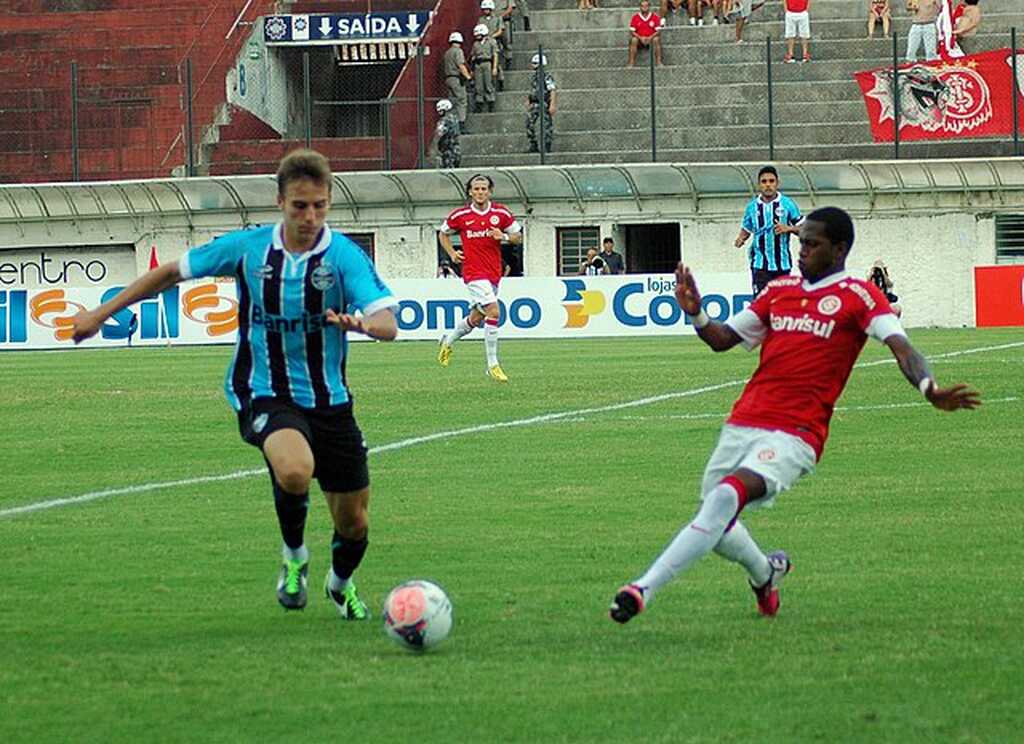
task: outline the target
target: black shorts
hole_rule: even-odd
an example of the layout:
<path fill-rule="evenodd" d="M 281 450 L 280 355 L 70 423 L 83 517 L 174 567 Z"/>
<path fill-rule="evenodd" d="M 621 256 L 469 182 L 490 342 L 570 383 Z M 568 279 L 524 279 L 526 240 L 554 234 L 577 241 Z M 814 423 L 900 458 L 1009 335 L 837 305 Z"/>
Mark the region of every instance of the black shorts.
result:
<path fill-rule="evenodd" d="M 284 429 L 298 430 L 308 441 L 314 457 L 314 475 L 324 492 L 349 492 L 361 490 L 369 485 L 366 445 L 361 432 L 354 418 L 351 403 L 320 409 L 306 409 L 293 403 L 270 398 L 257 398 L 238 413 L 239 428 L 242 440 L 262 450 L 263 443 L 271 433 Z"/>
<path fill-rule="evenodd" d="M 780 277 L 790 276 L 790 271 L 786 270 L 780 271 L 771 271 L 764 269 L 751 269 L 753 294 L 758 295 L 770 281 Z"/>

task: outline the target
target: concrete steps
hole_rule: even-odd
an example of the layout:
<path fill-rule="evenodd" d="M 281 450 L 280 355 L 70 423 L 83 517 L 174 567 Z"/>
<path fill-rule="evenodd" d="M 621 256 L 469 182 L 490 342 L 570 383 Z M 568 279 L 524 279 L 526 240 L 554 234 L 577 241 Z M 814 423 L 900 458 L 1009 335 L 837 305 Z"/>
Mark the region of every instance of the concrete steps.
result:
<path fill-rule="evenodd" d="M 684 17 L 670 17 L 663 33 L 664 66 L 655 69 L 658 160 L 715 161 L 766 159 L 768 152 L 767 38 L 771 39 L 775 151 L 788 159 L 891 158 L 893 145 L 872 143 L 866 109 L 853 73 L 891 65 L 894 43 L 877 29 L 875 39 L 866 39 L 866 4 L 847 0 L 816 0 L 811 11 L 812 63 L 784 64 L 783 7 L 775 2 L 755 13 L 745 32 L 745 44 L 735 44 L 733 25 L 690 27 Z M 636 69 L 627 69 L 628 22 L 639 3 L 633 0 L 608 0 L 598 9 L 585 12 L 565 8 L 564 0 L 531 1 L 531 31 L 514 33 L 513 68 L 506 73 L 506 89 L 498 95 L 496 113 L 470 114 L 471 133 L 462 137 L 463 164 L 469 166 L 537 164 L 540 155 L 526 153 L 525 99 L 530 81 L 527 62 L 541 44 L 558 87 L 558 112 L 555 119 L 554 151 L 545 157 L 551 163 L 649 162 L 651 132 L 649 57 L 642 53 Z M 1017 24 L 1024 44 L 1024 6 L 1017 0 L 985 0 L 982 32 L 973 40 L 978 49 L 1010 46 L 1010 27 Z M 988 140 L 965 140 L 901 145 L 901 157 L 995 156 L 1009 154 L 1012 142 Z M 899 54 L 903 55 L 910 16 L 899 4 L 892 6 Z"/>

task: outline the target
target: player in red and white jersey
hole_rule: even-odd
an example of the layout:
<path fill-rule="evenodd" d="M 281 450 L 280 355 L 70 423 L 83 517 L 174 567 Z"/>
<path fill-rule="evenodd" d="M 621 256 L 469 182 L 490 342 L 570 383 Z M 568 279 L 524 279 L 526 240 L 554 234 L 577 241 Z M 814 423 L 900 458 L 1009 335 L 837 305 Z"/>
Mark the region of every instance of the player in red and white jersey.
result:
<path fill-rule="evenodd" d="M 470 178 L 466 185 L 466 192 L 470 200 L 468 205 L 452 210 L 439 229 L 439 241 L 453 262 L 462 264 L 462 277 L 469 291 L 472 303 L 470 314 L 459 322 L 454 329 L 441 337 L 438 361 L 444 367 L 449 366 L 453 343 L 483 324 L 487 365 L 486 374 L 498 382 L 508 382 L 507 378 L 498 361 L 498 326 L 500 314 L 497 296 L 499 283 L 503 273 L 501 243 L 518 244 L 522 242 L 522 227 L 506 206 L 492 201 L 493 181 L 488 175 L 478 174 Z M 456 233 L 461 237 L 461 250 L 453 246 L 450 236 Z"/>
<path fill-rule="evenodd" d="M 765 555 L 738 518 L 743 509 L 764 506 L 814 468 L 823 451 L 834 406 L 868 337 L 873 337 L 888 346 L 907 380 L 939 410 L 975 409 L 981 403 L 978 394 L 963 383 L 944 388 L 936 383 L 924 357 L 912 346 L 883 294 L 873 284 L 847 275 L 844 264 L 854 241 L 853 223 L 846 211 L 828 206 L 809 214 L 801 228 L 799 266 L 803 277 L 784 277 L 770 282 L 750 306 L 724 323 L 710 320 L 702 309 L 700 292 L 689 269 L 681 263 L 676 271 L 676 300 L 689 316 L 701 339 L 716 352 L 741 344 L 749 350 L 761 346 L 760 362 L 728 418 L 704 473 L 698 512 L 640 578 L 620 588 L 610 606 L 610 616 L 623 624 L 643 610 L 658 589 L 710 551 L 746 568 L 761 614 L 775 616 L 779 606 L 778 585 L 792 566 L 784 550 Z"/>

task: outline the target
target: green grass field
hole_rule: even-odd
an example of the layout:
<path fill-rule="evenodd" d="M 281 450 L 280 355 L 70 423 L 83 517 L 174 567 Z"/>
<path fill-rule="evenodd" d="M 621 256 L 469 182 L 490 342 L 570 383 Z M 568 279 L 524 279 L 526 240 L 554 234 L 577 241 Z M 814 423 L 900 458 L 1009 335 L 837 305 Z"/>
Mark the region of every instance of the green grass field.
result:
<path fill-rule="evenodd" d="M 124 491 L 128 488 L 257 470 L 259 454 L 242 443 L 220 389 L 230 350 L 225 347 L 0 354 L 0 473 L 0 742 L 341 741 L 988 742 L 1020 741 L 1024 731 L 1021 567 L 1024 563 L 1024 334 L 1021 329 L 918 331 L 911 336 L 942 382 L 970 381 L 987 400 L 980 411 L 943 414 L 929 407 L 891 363 L 859 367 L 841 401 L 818 473 L 745 521 L 764 549 L 785 547 L 795 562 L 777 619 L 759 618 L 742 569 L 711 556 L 661 592 L 649 611 L 622 628 L 607 620 L 607 605 L 617 586 L 641 572 L 694 510 L 700 476 L 725 415 L 757 358 L 740 350 L 715 356 L 694 338 L 505 342 L 501 354 L 512 384 L 501 387 L 484 378 L 481 344 L 463 342 L 447 371 L 436 366 L 432 343 L 359 344 L 348 367 L 359 419 L 371 448 L 445 431 L 449 436 L 372 454 L 371 545 L 356 578 L 374 610 L 391 586 L 416 575 L 437 579 L 453 598 L 457 622 L 450 640 L 419 657 L 387 641 L 379 621 L 344 624 L 316 590 L 305 613 L 283 613 L 273 596 L 281 544 L 266 475 Z M 307 541 L 312 552 L 311 589 L 318 589 L 329 562 L 327 512 L 315 488 Z M 15 507 L 112 490 L 114 496 L 12 515 Z M 464 432 L 459 430 L 555 413 L 570 414 L 528 424 Z M 732 382 L 717 389 L 623 408 L 614 405 Z M 885 360 L 886 349 L 871 342 L 860 361 Z"/>

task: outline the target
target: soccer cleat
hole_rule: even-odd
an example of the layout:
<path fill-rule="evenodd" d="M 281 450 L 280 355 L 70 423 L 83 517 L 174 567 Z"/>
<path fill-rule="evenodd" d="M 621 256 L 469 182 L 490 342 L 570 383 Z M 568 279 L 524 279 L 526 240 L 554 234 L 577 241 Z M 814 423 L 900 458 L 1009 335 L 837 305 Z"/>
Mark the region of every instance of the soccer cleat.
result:
<path fill-rule="evenodd" d="M 308 561 L 294 560 L 284 560 L 277 585 L 277 597 L 280 604 L 287 610 L 302 610 L 307 604 L 307 585 Z"/>
<path fill-rule="evenodd" d="M 446 336 L 442 336 L 439 342 L 438 362 L 443 367 L 449 367 L 452 351 L 452 346 L 446 342 Z"/>
<path fill-rule="evenodd" d="M 792 564 L 784 551 L 776 551 L 767 556 L 771 571 L 768 581 L 763 585 L 758 587 L 751 584 L 751 588 L 756 597 L 759 613 L 765 616 L 772 617 L 776 615 L 780 606 L 779 591 L 779 586 L 784 577 L 792 570 Z"/>
<path fill-rule="evenodd" d="M 802 63 L 806 63 L 811 61 L 811 56 L 808 54 L 804 54 L 802 58 Z"/>
<path fill-rule="evenodd" d="M 499 365 L 495 365 L 488 368 L 486 372 L 487 376 L 496 381 L 506 383 L 508 382 L 508 378 Z"/>
<path fill-rule="evenodd" d="M 620 588 L 610 605 L 609 612 L 611 619 L 623 625 L 644 610 L 645 606 L 643 588 L 635 584 L 629 584 Z"/>
<path fill-rule="evenodd" d="M 331 572 L 329 571 L 324 585 L 325 595 L 332 600 L 342 618 L 346 620 L 369 620 L 370 614 L 366 605 L 358 596 L 354 582 L 350 579 L 346 587 L 340 591 L 332 589 L 330 585 L 330 578 Z"/>
<path fill-rule="evenodd" d="M 787 53 L 784 58 L 783 62 L 788 64 L 795 63 L 795 60 L 796 61 L 792 55 Z"/>

